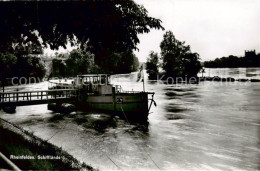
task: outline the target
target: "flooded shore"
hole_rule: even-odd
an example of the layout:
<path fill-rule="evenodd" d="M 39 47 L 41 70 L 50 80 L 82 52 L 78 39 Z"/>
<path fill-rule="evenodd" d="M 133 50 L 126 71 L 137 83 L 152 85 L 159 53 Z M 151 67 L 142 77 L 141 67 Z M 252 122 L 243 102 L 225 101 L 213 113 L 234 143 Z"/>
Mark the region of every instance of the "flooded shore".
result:
<path fill-rule="evenodd" d="M 148 120 L 149 126 L 135 124 L 131 124 L 126 121 L 119 118 L 114 119 L 115 124 L 109 125 L 102 131 L 86 127 L 82 124 L 75 123 L 75 118 L 79 115 L 90 114 L 78 111 L 75 115 L 64 116 L 57 120 L 50 119 L 59 114 L 47 110 L 47 105 L 42 105 L 17 107 L 15 114 L 7 114 L 0 110 L 0 117 L 16 124 L 33 133 L 39 137 L 62 148 L 79 160 L 94 167 L 102 170 L 113 169 L 121 169 L 125 170 L 134 169 L 148 169 L 157 170 L 161 169 L 190 170 L 260 170 L 260 114 L 260 83 L 224 82 L 205 82 L 190 85 L 184 84 L 168 85 L 145 81 L 145 87 L 146 91 L 155 92 L 155 100 L 158 107 L 152 107 Z M 112 83 L 121 84 L 124 90 L 142 90 L 142 83 L 136 81 L 136 73 L 128 75 L 117 75 L 112 78 Z M 259 78 L 259 74 L 260 68 L 254 70 L 246 73 L 246 69 L 227 69 L 224 75 L 212 75 L 212 73 L 222 73 L 222 70 L 210 70 L 210 76 L 219 76 L 223 77 L 234 76 L 243 74 L 247 78 Z M 47 89 L 49 85 L 45 82 L 22 88 L 27 90 L 36 89 Z M 99 115 L 99 113 L 91 113 L 95 115 Z"/>

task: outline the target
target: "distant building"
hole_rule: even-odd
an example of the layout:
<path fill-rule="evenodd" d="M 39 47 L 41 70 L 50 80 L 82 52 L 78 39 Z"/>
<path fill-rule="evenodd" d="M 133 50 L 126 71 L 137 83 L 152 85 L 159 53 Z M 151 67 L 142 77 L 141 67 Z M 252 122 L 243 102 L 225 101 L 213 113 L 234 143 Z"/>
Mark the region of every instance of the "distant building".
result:
<path fill-rule="evenodd" d="M 249 51 L 245 50 L 245 58 L 250 59 L 255 59 L 257 55 L 256 54 L 255 50 L 253 50 Z"/>

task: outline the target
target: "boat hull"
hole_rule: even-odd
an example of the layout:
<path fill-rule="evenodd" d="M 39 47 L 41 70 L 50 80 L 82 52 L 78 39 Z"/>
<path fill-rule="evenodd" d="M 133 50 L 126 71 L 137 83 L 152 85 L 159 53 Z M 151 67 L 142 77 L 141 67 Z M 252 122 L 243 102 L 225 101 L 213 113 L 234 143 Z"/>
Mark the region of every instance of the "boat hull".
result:
<path fill-rule="evenodd" d="M 119 115 L 120 116 L 130 118 L 132 119 L 147 118 L 148 114 L 148 94 L 143 92 L 139 93 L 121 93 L 113 95 L 94 95 L 82 96 L 78 101 L 78 105 L 79 107 L 84 109 L 85 110 L 100 111 L 107 112 Z"/>

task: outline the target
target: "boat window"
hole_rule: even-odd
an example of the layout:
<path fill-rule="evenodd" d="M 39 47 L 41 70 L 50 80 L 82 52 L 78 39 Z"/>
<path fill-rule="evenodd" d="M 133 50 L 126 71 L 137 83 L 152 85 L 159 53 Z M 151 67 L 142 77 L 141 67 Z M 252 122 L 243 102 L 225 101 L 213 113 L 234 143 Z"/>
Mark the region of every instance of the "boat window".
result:
<path fill-rule="evenodd" d="M 92 75 L 94 76 L 90 75 L 88 76 L 87 74 L 86 76 L 82 76 L 81 75 L 80 80 L 82 80 L 81 84 L 82 83 L 87 85 L 91 83 L 94 85 L 105 85 L 109 84 L 110 80 L 108 76 L 106 75 Z"/>
<path fill-rule="evenodd" d="M 104 84 L 102 85 L 106 84 L 106 77 L 101 77 L 101 84 Z"/>

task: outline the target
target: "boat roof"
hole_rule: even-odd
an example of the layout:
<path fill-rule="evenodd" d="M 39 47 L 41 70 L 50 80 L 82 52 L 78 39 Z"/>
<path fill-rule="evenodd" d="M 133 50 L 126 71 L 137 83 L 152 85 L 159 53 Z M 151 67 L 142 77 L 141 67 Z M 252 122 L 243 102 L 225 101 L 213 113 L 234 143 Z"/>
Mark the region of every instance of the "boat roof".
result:
<path fill-rule="evenodd" d="M 108 74 L 86 74 L 84 75 L 77 75 L 77 77 L 98 77 L 107 76 L 111 76 Z"/>
<path fill-rule="evenodd" d="M 63 80 L 49 80 L 49 83 L 58 84 L 66 85 L 70 85 L 75 81 L 73 80 L 65 80 L 67 81 Z"/>

